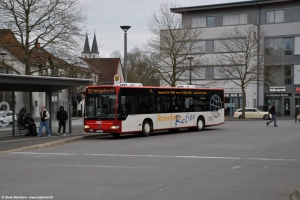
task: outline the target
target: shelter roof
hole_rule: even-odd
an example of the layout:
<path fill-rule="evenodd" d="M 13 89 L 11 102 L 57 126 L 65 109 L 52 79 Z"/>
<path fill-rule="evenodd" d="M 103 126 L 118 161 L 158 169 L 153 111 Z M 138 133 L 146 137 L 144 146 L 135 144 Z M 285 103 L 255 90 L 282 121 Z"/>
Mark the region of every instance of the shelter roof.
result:
<path fill-rule="evenodd" d="M 4 74 L 0 74 L 0 80 L 1 90 L 6 91 L 12 91 L 35 92 L 53 92 L 55 91 L 64 89 L 75 86 L 82 86 L 89 85 L 91 84 L 93 80 L 89 79 L 66 78 L 57 77 L 39 76 L 24 75 Z"/>

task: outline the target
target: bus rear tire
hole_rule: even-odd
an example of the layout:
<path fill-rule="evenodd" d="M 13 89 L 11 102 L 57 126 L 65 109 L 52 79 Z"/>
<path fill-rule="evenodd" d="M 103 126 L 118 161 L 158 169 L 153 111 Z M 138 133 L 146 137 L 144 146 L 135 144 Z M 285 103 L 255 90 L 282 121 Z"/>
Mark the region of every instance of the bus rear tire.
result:
<path fill-rule="evenodd" d="M 197 124 L 196 130 L 198 131 L 200 131 L 204 130 L 205 122 L 204 124 L 204 120 L 201 116 L 199 119 L 198 117 Z"/>
<path fill-rule="evenodd" d="M 149 121 L 147 120 L 146 120 L 143 122 L 142 133 L 141 135 L 144 137 L 148 137 L 150 135 L 151 129 L 151 125 Z"/>

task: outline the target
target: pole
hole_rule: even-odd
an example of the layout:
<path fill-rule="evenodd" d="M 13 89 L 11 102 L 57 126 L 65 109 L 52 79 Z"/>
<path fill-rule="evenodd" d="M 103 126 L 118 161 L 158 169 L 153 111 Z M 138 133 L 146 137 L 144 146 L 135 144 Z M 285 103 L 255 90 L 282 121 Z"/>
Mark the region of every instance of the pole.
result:
<path fill-rule="evenodd" d="M 0 53 L 0 54 L 2 57 L 2 63 L 3 61 L 2 65 L 5 70 L 6 74 L 7 72 L 8 74 L 7 69 L 5 69 L 5 63 L 4 65 L 5 57 L 7 54 L 8 53 Z M 5 91 L 2 92 L 3 96 L 3 101 L 5 101 Z"/>
<path fill-rule="evenodd" d="M 127 84 L 127 32 L 124 32 L 124 79 L 126 80 L 124 80 Z"/>
<path fill-rule="evenodd" d="M 190 58 L 190 63 L 189 76 L 189 85 L 192 85 L 191 76 L 191 60 Z"/>
<path fill-rule="evenodd" d="M 127 31 L 132 27 L 130 26 L 120 26 L 120 27 L 124 32 L 124 82 L 127 82 Z"/>
<path fill-rule="evenodd" d="M 194 57 L 190 56 L 186 58 L 190 61 L 189 72 L 189 85 L 192 85 L 191 74 L 192 68 L 191 61 L 192 61 Z"/>
<path fill-rule="evenodd" d="M 259 97 L 260 99 L 259 94 L 259 77 L 260 79 L 259 68 L 262 67 L 258 65 L 260 65 L 259 58 L 260 48 L 259 50 L 260 40 L 260 27 L 261 9 L 259 5 L 257 5 L 257 0 L 255 2 L 255 6 L 259 7 L 258 8 L 258 23 L 257 28 L 258 26 L 257 32 L 257 36 L 256 40 L 257 44 L 257 95 L 256 99 L 257 97 L 256 105 L 257 103 L 256 107 L 259 108 Z"/>

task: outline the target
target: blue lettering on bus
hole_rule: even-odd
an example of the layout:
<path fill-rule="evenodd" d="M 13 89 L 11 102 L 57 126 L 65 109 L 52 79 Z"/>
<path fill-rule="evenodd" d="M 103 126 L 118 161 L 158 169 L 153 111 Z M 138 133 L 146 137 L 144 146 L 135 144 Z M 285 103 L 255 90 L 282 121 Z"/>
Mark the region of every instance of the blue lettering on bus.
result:
<path fill-rule="evenodd" d="M 195 114 L 186 113 L 188 114 L 183 118 L 179 115 L 176 115 L 175 126 L 176 128 L 177 126 L 178 123 L 183 124 L 185 124 L 191 121 L 195 118 Z"/>

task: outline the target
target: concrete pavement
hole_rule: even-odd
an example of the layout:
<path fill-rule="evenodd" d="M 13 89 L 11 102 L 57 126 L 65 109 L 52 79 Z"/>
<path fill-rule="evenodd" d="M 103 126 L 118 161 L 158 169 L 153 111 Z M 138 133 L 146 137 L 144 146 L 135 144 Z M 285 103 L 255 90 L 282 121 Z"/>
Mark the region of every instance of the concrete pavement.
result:
<path fill-rule="evenodd" d="M 100 136 L 101 135 L 105 136 L 109 136 L 109 134 L 103 133 L 98 134 L 92 133 L 85 133 L 83 128 L 82 119 L 72 119 L 72 134 L 68 134 L 65 136 L 56 136 L 56 131 L 57 127 L 53 126 L 52 129 L 52 136 L 48 137 L 45 133 L 45 129 L 44 128 L 42 137 L 38 138 L 34 136 L 24 136 L 24 131 L 20 137 L 18 130 L 16 130 L 16 136 L 12 136 L 12 131 L 7 128 L 0 130 L 0 153 L 7 152 L 15 151 L 26 150 L 34 148 L 40 148 L 50 146 L 57 145 L 76 140 L 79 140 L 88 137 Z M 294 117 L 279 117 L 277 118 L 279 125 L 281 120 L 294 120 Z M 235 119 L 230 116 L 225 116 L 226 120 L 225 121 L 240 121 L 240 119 Z M 265 121 L 262 119 L 243 119 L 248 121 L 251 120 L 260 120 Z"/>
<path fill-rule="evenodd" d="M 65 136 L 62 135 L 58 136 L 56 134 L 57 127 L 55 126 L 52 127 L 52 136 L 50 137 L 49 138 L 45 132 L 45 127 L 43 130 L 42 137 L 30 136 L 24 136 L 24 131 L 22 131 L 22 135 L 20 137 L 19 132 L 19 130 L 16 130 L 16 132 L 15 136 L 12 136 L 12 130 L 9 130 L 9 128 L 4 128 L 0 129 L 0 153 L 10 152 L 15 151 L 21 151 L 30 149 L 35 148 L 40 148 L 57 145 L 73 141 L 82 139 L 88 137 L 92 137 L 102 135 L 109 135 L 107 134 L 95 134 L 85 133 L 83 127 L 82 123 L 76 123 L 76 119 L 74 125 L 72 125 L 72 133 Z"/>
<path fill-rule="evenodd" d="M 89 137 L 100 137 L 98 136 L 108 137 L 111 135 L 103 133 L 97 134 L 93 133 L 93 134 L 83 132 L 83 124 L 75 122 L 72 126 L 72 134 L 68 134 L 65 136 L 56 136 L 55 131 L 58 127 L 52 127 L 53 132 L 51 137 L 47 136 L 44 129 L 42 137 L 31 136 L 25 137 L 24 133 L 20 136 L 17 131 L 16 136 L 12 136 L 12 131 L 7 128 L 0 130 L 0 153 L 6 153 L 16 151 L 22 151 L 31 149 L 36 148 L 42 148 L 51 146 L 58 145 L 77 140 L 80 140 Z M 300 200 L 300 188 L 293 192 L 290 196 L 290 200 Z M 289 120 L 294 121 L 294 117 L 278 117 L 277 119 L 280 127 L 280 120 Z M 242 121 L 239 119 L 235 119 L 229 116 L 226 116 L 226 121 Z M 261 119 L 245 119 L 245 121 L 259 120 L 260 121 L 268 121 Z"/>

